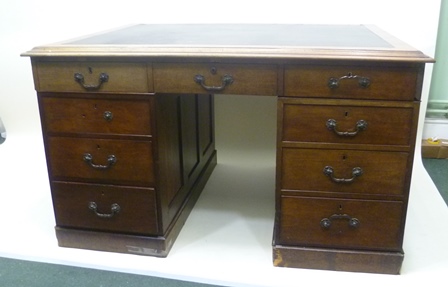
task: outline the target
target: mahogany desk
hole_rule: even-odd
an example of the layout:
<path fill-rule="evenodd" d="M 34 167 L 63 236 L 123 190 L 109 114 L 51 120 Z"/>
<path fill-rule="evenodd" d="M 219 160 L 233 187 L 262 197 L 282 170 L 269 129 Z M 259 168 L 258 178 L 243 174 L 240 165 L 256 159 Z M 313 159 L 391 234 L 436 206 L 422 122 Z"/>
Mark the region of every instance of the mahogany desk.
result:
<path fill-rule="evenodd" d="M 421 89 L 425 64 L 434 60 L 374 27 L 364 26 L 288 25 L 138 25 L 57 44 L 37 47 L 22 55 L 31 56 L 35 86 L 38 97 L 56 224 L 56 234 L 60 246 L 165 257 L 167 255 L 217 162 L 214 128 L 214 94 L 256 95 L 278 97 L 277 114 L 276 207 L 273 242 L 273 263 L 277 266 L 398 274 L 404 257 L 402 247 L 414 152 Z"/>

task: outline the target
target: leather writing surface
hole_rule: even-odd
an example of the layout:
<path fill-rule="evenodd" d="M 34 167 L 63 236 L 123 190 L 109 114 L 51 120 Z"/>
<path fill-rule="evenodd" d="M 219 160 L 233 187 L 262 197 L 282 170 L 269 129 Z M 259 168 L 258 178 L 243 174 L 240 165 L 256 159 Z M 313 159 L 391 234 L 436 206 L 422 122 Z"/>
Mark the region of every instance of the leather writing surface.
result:
<path fill-rule="evenodd" d="M 138 25 L 65 43 L 72 45 L 95 45 L 99 44 L 114 45 L 181 45 L 192 46 L 196 45 L 203 46 L 275 46 L 338 47 L 392 48 L 389 43 L 362 25 L 299 25 L 295 24 L 287 25 L 283 24 L 273 25 L 240 24 L 224 25 L 217 24 L 203 25 L 191 24 L 183 25 L 170 24 L 172 25 Z"/>

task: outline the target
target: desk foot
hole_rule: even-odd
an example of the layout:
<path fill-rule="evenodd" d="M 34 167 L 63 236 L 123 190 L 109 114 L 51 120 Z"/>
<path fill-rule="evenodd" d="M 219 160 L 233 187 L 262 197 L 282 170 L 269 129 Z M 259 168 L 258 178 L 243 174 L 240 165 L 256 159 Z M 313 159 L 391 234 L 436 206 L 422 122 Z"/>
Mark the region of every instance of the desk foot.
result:
<path fill-rule="evenodd" d="M 282 267 L 286 267 L 327 270 L 388 274 L 399 274 L 404 257 L 404 252 L 386 252 L 364 251 L 346 250 L 326 249 L 273 245 L 273 262 L 275 266 Z"/>

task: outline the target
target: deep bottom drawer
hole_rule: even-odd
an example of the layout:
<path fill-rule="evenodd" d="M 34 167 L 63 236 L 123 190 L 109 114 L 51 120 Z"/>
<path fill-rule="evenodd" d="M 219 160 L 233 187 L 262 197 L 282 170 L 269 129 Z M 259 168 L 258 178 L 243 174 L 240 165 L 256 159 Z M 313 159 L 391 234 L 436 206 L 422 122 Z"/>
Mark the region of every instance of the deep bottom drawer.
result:
<path fill-rule="evenodd" d="M 358 200 L 300 197 L 284 196 L 281 199 L 281 206 L 280 225 L 277 236 L 277 243 L 283 245 L 341 248 L 397 251 L 401 250 L 402 236 L 402 225 L 403 203 L 394 201 Z"/>
<path fill-rule="evenodd" d="M 157 234 L 158 230 L 155 191 L 149 188 L 116 187 L 112 186 L 85 184 L 78 183 L 52 182 L 52 191 L 54 208 L 57 226 L 79 228 L 83 229 L 152 235 Z"/>

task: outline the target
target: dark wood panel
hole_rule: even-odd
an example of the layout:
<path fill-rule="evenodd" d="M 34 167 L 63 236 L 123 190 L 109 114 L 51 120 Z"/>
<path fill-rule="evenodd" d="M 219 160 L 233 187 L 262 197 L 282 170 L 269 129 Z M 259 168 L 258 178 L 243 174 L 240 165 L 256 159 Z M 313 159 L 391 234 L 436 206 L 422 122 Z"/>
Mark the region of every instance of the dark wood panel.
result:
<path fill-rule="evenodd" d="M 152 141 L 117 140 L 94 138 L 56 137 L 48 137 L 47 142 L 47 146 L 50 169 L 52 178 L 61 180 L 80 181 L 103 183 L 109 183 L 133 185 L 154 186 L 155 180 Z M 108 166 L 108 168 L 96 168 L 84 159 L 87 153 L 91 155 L 91 163 L 97 165 Z M 109 157 L 115 156 L 115 163 L 109 164 Z"/>
<path fill-rule="evenodd" d="M 282 148 L 282 161 L 281 168 L 282 172 L 281 185 L 281 189 L 323 192 L 343 192 L 348 193 L 394 195 L 403 196 L 410 170 L 408 166 L 409 160 L 409 154 L 404 152 L 388 152 L 345 150 L 314 149 Z M 353 174 L 355 168 L 359 168 L 361 173 L 357 177 Z M 331 168 L 334 173 L 330 174 L 324 171 L 326 167 Z M 334 182 L 342 178 L 347 182 Z M 347 181 L 353 178 L 352 182 Z"/>
<path fill-rule="evenodd" d="M 182 156 L 183 170 L 184 176 L 186 181 L 191 177 L 194 171 L 198 166 L 200 160 L 199 149 L 198 119 L 198 104 L 197 95 L 184 95 L 179 97 L 179 101 L 180 106 L 179 110 L 181 119 L 181 138 Z"/>
<path fill-rule="evenodd" d="M 52 193 L 57 226 L 87 229 L 101 231 L 112 231 L 124 233 L 136 233 L 140 234 L 153 235 L 158 233 L 157 214 L 155 195 L 154 189 L 144 188 L 140 188 L 120 187 L 108 185 L 97 185 L 76 183 L 58 182 L 52 182 Z M 92 201 L 97 205 L 96 212 L 108 216 L 98 216 L 93 209 L 89 208 Z M 111 211 L 113 203 L 119 206 L 119 210 L 116 212 Z"/>
<path fill-rule="evenodd" d="M 157 160 L 158 182 L 157 187 L 159 198 L 163 231 L 169 226 L 174 216 L 170 212 L 170 204 L 184 185 L 184 180 L 182 162 L 181 145 L 181 119 L 179 111 L 179 95 L 174 95 L 163 94 L 161 95 L 156 95 L 156 135 L 155 139 L 157 147 Z"/>
<path fill-rule="evenodd" d="M 361 102 L 340 102 L 339 105 L 331 105 L 324 101 L 319 102 L 313 101 L 309 102 L 305 102 L 293 104 L 288 102 L 283 105 L 283 129 L 282 140 L 299 142 L 357 144 L 394 145 L 408 146 L 413 144 L 411 134 L 411 130 L 413 130 L 417 124 L 414 120 L 414 114 L 418 112 L 418 103 L 414 106 L 407 104 L 391 106 L 386 103 L 382 106 L 376 102 L 372 103 L 366 102 L 361 103 L 365 106 L 360 106 Z M 340 134 L 345 132 L 353 134 L 351 136 Z"/>
<path fill-rule="evenodd" d="M 198 105 L 199 141 L 199 149 L 202 157 L 204 156 L 210 148 L 214 148 L 214 136 L 215 138 L 214 131 L 214 108 L 213 95 L 198 95 Z"/>
<path fill-rule="evenodd" d="M 354 65 L 344 66 L 344 64 L 336 66 L 316 65 L 293 65 L 285 67 L 284 84 L 284 96 L 305 97 L 338 98 L 352 99 L 403 100 L 410 101 L 414 99 L 415 93 L 419 78 L 419 70 L 417 66 L 401 66 L 389 67 L 378 65 Z M 339 83 L 338 87 L 330 88 L 329 83 L 331 78 L 338 79 Z M 362 87 L 359 83 L 360 78 L 367 78 L 369 82 L 368 87 Z M 339 79 L 346 76 L 348 78 Z"/>
<path fill-rule="evenodd" d="M 277 95 L 277 65 L 239 64 L 227 64 L 217 63 L 205 64 L 191 63 L 187 64 L 183 63 L 154 63 L 154 83 L 156 93 L 190 93 L 195 94 L 214 93 L 233 94 L 256 95 L 264 95 L 273 96 Z M 204 75 L 204 85 L 211 87 L 219 87 L 223 86 L 223 77 L 227 75 L 232 77 L 233 81 L 225 86 L 222 90 L 209 90 L 205 89 L 194 80 L 197 75 Z"/>
<path fill-rule="evenodd" d="M 282 212 L 280 216 L 276 243 L 281 245 L 338 248 L 397 251 L 401 250 L 403 228 L 402 224 L 403 210 L 403 203 L 398 201 L 353 200 L 347 199 L 318 198 L 306 197 L 290 197 L 282 196 L 281 201 Z M 359 221 L 357 226 L 350 226 L 349 218 L 355 218 Z M 331 224 L 328 228 L 324 228 L 321 221 L 325 219 L 329 219 Z M 347 217 L 336 218 L 332 215 L 343 215 Z"/>
<path fill-rule="evenodd" d="M 152 77 L 147 74 L 152 73 L 152 69 L 148 69 L 146 63 L 119 63 L 96 61 L 78 61 L 72 58 L 72 61 L 63 61 L 59 62 L 45 61 L 36 62 L 37 70 L 38 91 L 42 92 L 46 91 L 51 92 L 114 92 L 137 93 L 148 93 L 152 91 Z M 75 80 L 74 75 L 78 73 L 84 77 L 84 84 L 88 86 L 98 86 L 98 88 L 85 88 Z M 108 79 L 100 85 L 100 75 L 104 73 L 108 75 Z"/>
<path fill-rule="evenodd" d="M 151 115 L 151 96 L 146 97 L 146 100 L 132 101 L 126 100 L 110 99 L 107 95 L 100 98 L 62 97 L 57 94 L 41 94 L 40 101 L 43 117 L 43 123 L 48 133 L 59 133 L 107 134 L 144 135 L 148 136 L 152 134 Z"/>
<path fill-rule="evenodd" d="M 177 216 L 196 181 L 201 175 L 206 164 L 215 152 L 214 146 L 213 117 L 213 105 L 212 96 L 206 95 L 157 94 L 156 98 L 157 112 L 156 110 L 157 147 L 159 159 L 158 164 L 158 176 L 159 180 L 158 187 L 160 199 L 163 224 L 164 231 L 172 224 L 172 220 Z M 208 148 L 201 148 L 201 134 Z"/>

